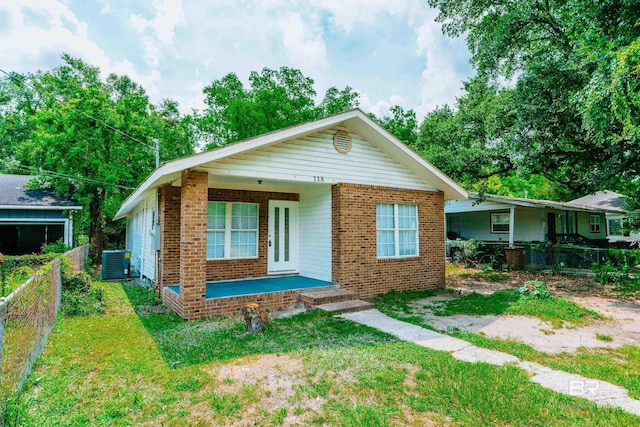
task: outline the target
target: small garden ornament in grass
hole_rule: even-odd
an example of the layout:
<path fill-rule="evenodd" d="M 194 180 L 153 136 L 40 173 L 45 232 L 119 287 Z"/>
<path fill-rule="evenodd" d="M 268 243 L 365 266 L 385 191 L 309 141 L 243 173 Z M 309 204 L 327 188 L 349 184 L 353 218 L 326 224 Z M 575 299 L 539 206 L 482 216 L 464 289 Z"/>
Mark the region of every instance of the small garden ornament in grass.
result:
<path fill-rule="evenodd" d="M 255 303 L 251 303 L 246 305 L 243 309 L 243 313 L 247 328 L 247 332 L 252 333 L 264 332 L 268 323 L 268 316 L 266 311 L 260 311 L 259 304 Z"/>

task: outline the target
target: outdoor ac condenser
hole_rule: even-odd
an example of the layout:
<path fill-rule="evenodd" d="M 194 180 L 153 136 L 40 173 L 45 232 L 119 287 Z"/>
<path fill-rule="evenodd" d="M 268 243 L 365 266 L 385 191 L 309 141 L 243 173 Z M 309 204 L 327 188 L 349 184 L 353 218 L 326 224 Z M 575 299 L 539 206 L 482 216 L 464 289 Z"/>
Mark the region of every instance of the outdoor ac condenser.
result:
<path fill-rule="evenodd" d="M 121 279 L 128 277 L 130 269 L 130 251 L 126 250 L 105 250 L 102 254 L 102 280 Z"/>

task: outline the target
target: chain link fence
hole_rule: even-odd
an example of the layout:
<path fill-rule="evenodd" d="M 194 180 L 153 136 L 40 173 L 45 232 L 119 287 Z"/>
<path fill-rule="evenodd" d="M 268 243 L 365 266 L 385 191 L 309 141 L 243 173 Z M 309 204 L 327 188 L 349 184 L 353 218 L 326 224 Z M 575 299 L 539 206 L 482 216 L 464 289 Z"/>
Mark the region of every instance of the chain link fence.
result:
<path fill-rule="evenodd" d="M 61 261 L 59 257 L 45 265 L 6 298 L 0 298 L 0 426 L 4 426 L 4 418 L 8 402 L 17 395 L 41 352 L 54 325 L 61 301 Z M 83 245 L 64 254 L 70 260 L 71 268 L 83 271 L 88 253 L 88 245 Z"/>

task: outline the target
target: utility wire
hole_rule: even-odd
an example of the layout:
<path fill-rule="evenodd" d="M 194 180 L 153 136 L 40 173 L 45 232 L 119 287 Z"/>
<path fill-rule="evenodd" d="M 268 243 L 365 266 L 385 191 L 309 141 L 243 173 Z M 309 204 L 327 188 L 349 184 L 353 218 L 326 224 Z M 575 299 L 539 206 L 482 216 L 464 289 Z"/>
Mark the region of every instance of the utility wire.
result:
<path fill-rule="evenodd" d="M 136 188 L 118 184 L 101 181 L 83 177 L 78 177 L 66 174 L 56 172 L 39 168 L 38 172 L 42 174 L 57 178 L 63 178 L 76 181 L 82 181 L 90 183 L 111 186 L 127 190 L 133 190 Z M 16 164 L 6 160 L 0 158 L 0 160 L 10 167 L 14 167 L 24 172 L 33 173 L 32 169 L 30 167 L 20 164 Z"/>
<path fill-rule="evenodd" d="M 11 79 L 31 89 L 36 92 L 40 92 L 45 94 L 60 104 L 61 106 L 70 108 L 79 113 L 96 122 L 101 124 L 106 127 L 121 135 L 155 150 L 155 146 L 132 136 L 97 118 L 87 113 L 76 108 L 71 105 L 67 105 L 53 95 L 43 89 L 39 90 L 29 83 L 21 76 L 21 78 L 16 77 L 15 74 L 11 74 L 0 68 L 0 71 Z"/>

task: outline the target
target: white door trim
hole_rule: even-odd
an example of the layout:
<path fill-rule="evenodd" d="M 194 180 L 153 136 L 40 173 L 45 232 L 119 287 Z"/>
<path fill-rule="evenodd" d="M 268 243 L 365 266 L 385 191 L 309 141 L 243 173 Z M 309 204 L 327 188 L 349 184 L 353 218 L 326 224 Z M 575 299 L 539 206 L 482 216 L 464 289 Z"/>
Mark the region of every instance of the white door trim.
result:
<path fill-rule="evenodd" d="M 298 242 L 299 230 L 299 202 L 295 201 L 290 201 L 270 200 L 268 218 L 269 218 L 268 233 L 268 274 L 295 273 L 299 272 L 299 246 Z M 286 228 L 288 224 L 288 233 Z M 276 218 L 278 222 L 276 225 Z M 286 238 L 288 235 L 288 242 Z"/>

